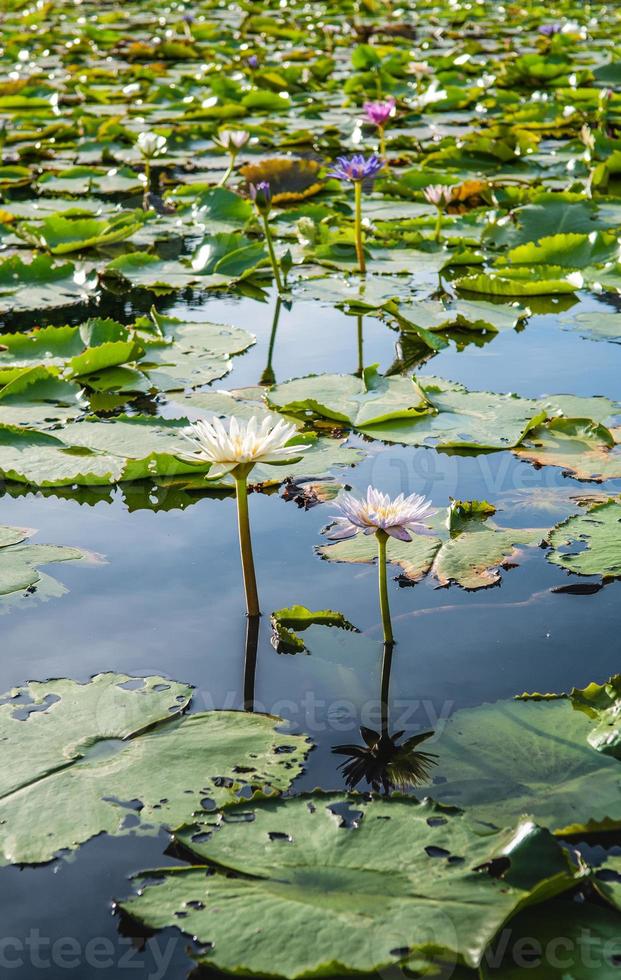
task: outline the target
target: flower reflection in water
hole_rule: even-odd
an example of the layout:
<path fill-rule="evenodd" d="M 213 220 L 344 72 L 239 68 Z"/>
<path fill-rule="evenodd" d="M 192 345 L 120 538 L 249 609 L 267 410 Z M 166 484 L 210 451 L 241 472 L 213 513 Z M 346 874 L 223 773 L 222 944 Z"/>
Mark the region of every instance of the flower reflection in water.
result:
<path fill-rule="evenodd" d="M 419 750 L 420 744 L 433 736 L 434 732 L 430 731 L 415 735 L 400 743 L 404 731 L 389 733 L 389 710 L 388 701 L 393 649 L 393 644 L 385 642 L 382 666 L 381 693 L 381 731 L 375 731 L 364 726 L 360 728 L 363 744 L 344 744 L 333 747 L 332 753 L 346 757 L 339 767 L 343 774 L 348 788 L 353 790 L 359 783 L 366 781 L 373 791 L 389 795 L 392 789 L 404 791 L 429 782 L 431 771 L 437 763 L 437 755 Z"/>

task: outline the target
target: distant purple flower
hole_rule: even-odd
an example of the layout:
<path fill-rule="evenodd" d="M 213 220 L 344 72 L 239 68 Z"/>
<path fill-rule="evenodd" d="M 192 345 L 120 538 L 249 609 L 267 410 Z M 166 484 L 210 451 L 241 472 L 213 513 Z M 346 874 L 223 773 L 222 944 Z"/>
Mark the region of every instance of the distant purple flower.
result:
<path fill-rule="evenodd" d="M 383 101 L 369 102 L 365 102 L 363 106 L 364 111 L 367 117 L 368 121 L 379 127 L 384 127 L 394 109 L 397 100 L 390 96 L 387 100 Z"/>
<path fill-rule="evenodd" d="M 539 26 L 539 33 L 547 37 L 551 37 L 561 32 L 562 28 L 559 23 L 551 23 Z"/>
<path fill-rule="evenodd" d="M 349 158 L 345 157 L 339 157 L 335 162 L 332 170 L 328 172 L 328 176 L 344 181 L 354 182 L 373 177 L 383 169 L 384 164 L 381 158 L 375 154 L 366 159 L 362 154 L 358 154 Z"/>
<path fill-rule="evenodd" d="M 192 13 L 188 12 L 187 12 L 183 14 L 182 19 L 186 24 L 191 25 L 195 22 L 195 17 Z"/>
<path fill-rule="evenodd" d="M 251 69 L 254 70 L 259 67 L 260 61 L 257 55 L 254 54 L 247 57 L 246 62 L 247 66 Z"/>

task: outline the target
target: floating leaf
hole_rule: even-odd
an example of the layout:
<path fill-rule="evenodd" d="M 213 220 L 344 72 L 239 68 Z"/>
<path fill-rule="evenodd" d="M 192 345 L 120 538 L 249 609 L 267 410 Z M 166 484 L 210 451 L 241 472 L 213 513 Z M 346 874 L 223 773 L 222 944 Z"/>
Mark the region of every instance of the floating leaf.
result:
<path fill-rule="evenodd" d="M 50 256 L 41 255 L 36 257 L 29 263 L 25 263 L 17 256 L 11 256 L 0 263 L 0 312 L 48 309 L 78 304 L 87 300 L 94 284 L 77 272 L 75 266 L 71 263 L 56 265 Z"/>
<path fill-rule="evenodd" d="M 586 514 L 570 517 L 555 528 L 548 539 L 553 549 L 548 556 L 550 561 L 574 573 L 585 575 L 600 575 L 605 579 L 621 576 L 621 503 L 613 500 L 590 507 Z"/>
<path fill-rule="evenodd" d="M 332 375 L 328 374 L 297 379 L 271 388 L 266 395 L 269 405 L 283 412 L 298 415 L 312 414 L 359 427 L 392 419 L 408 418 L 427 411 L 426 399 L 415 381 L 409 378 L 380 376 L 375 368 L 367 368 L 362 379 L 348 375 Z"/>
<path fill-rule="evenodd" d="M 538 822 L 559 834 L 573 834 L 621 828 L 621 763 L 613 757 L 594 750 L 587 742 L 594 723 L 586 714 L 574 709 L 568 700 L 534 700 L 503 701 L 455 711 L 431 746 L 439 757 L 433 793 L 444 802 L 469 808 L 477 817 L 498 826 L 507 826 L 523 814 L 529 814 Z"/>
<path fill-rule="evenodd" d="M 13 593 L 24 592 L 33 595 L 38 592 L 41 584 L 45 585 L 42 595 L 44 599 L 51 580 L 53 589 L 54 580 L 41 574 L 38 566 L 65 561 L 87 560 L 89 556 L 80 549 L 54 545 L 42 545 L 26 543 L 33 532 L 17 528 L 0 526 L 0 596 L 5 597 Z"/>
<path fill-rule="evenodd" d="M 277 734 L 278 719 L 271 716 L 233 712 L 208 712 L 181 716 L 191 697 L 190 687 L 160 677 L 132 678 L 122 674 L 99 674 L 85 685 L 68 679 L 31 683 L 6 695 L 0 709 L 0 742 L 7 757 L 20 757 L 20 766 L 3 765 L 0 780 L 0 863 L 39 863 L 51 860 L 61 849 L 73 849 L 98 833 L 150 833 L 188 821 L 206 798 L 219 806 L 240 802 L 239 791 L 245 786 L 275 792 L 286 789 L 301 769 L 307 747 L 305 737 Z"/>
<path fill-rule="evenodd" d="M 610 910 L 591 903 L 587 904 L 561 899 L 546 904 L 545 909 L 526 909 L 514 918 L 500 937 L 497 948 L 492 947 L 485 955 L 481 968 L 481 980 L 523 980 L 525 973 L 533 980 L 613 980 L 618 970 L 619 931 L 621 926 L 621 918 Z"/>
<path fill-rule="evenodd" d="M 560 846 L 545 832 L 527 821 L 499 834 L 469 823 L 467 816 L 429 801 L 420 804 L 408 799 L 385 800 L 318 794 L 250 807 L 251 819 L 241 822 L 218 818 L 200 828 L 188 828 L 176 836 L 200 861 L 217 865 L 218 873 L 209 876 L 201 866 L 158 872 L 155 884 L 144 884 L 139 895 L 121 904 L 123 909 L 150 928 L 179 927 L 211 948 L 198 958 L 201 963 L 229 972 L 296 978 L 383 970 L 405 958 L 426 951 L 477 967 L 487 945 L 508 917 L 522 907 L 570 888 L 576 876 Z M 501 880 L 489 873 L 492 861 L 506 858 L 511 868 Z M 321 943 L 308 943 L 309 932 L 321 936 Z M 287 942 L 282 942 L 282 922 L 287 923 Z"/>
<path fill-rule="evenodd" d="M 101 221 L 94 218 L 68 217 L 62 214 L 55 214 L 47 217 L 39 224 L 22 223 L 16 230 L 28 241 L 58 255 L 113 243 L 128 238 L 143 225 L 145 218 L 144 212 L 125 212 L 109 221 Z"/>
<path fill-rule="evenodd" d="M 292 653 L 303 652 L 306 648 L 303 640 L 297 634 L 314 624 L 356 631 L 358 629 L 346 619 L 342 613 L 331 610 L 312 611 L 303 606 L 297 605 L 292 607 L 280 609 L 272 613 L 271 624 L 273 633 L 272 643 L 278 651 Z"/>
<path fill-rule="evenodd" d="M 568 272 L 562 267 L 528 267 L 516 266 L 514 267 L 477 275 L 466 276 L 456 281 L 455 286 L 461 290 L 498 296 L 533 296 L 569 294 L 583 287 L 583 278 L 580 272 Z"/>
<path fill-rule="evenodd" d="M 577 479 L 599 481 L 621 477 L 621 451 L 618 441 L 621 437 L 621 429 L 610 430 L 604 426 L 584 419 L 561 419 L 553 420 L 532 430 L 522 444 L 513 452 L 520 458 L 538 465 L 551 465 L 561 467 Z"/>
<path fill-rule="evenodd" d="M 460 384 L 431 376 L 419 376 L 417 381 L 432 411 L 414 420 L 396 420 L 371 426 L 367 423 L 364 428 L 366 434 L 375 438 L 412 445 L 451 448 L 503 449 L 518 445 L 530 429 L 545 418 L 546 413 L 536 401 L 515 396 L 468 390 Z"/>

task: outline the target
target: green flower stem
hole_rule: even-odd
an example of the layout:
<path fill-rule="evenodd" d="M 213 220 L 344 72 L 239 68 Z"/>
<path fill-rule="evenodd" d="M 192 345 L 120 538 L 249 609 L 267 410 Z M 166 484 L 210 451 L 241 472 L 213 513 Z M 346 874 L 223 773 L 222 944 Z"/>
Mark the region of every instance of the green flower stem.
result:
<path fill-rule="evenodd" d="M 438 207 L 434 235 L 434 239 L 436 242 L 440 242 L 441 238 L 442 221 L 443 215 L 442 210 Z"/>
<path fill-rule="evenodd" d="M 248 473 L 247 468 L 243 468 L 242 472 L 233 472 L 236 488 L 240 550 L 242 565 L 248 617 L 255 617 L 260 615 L 258 595 L 252 548 L 249 518 L 247 481 Z"/>
<path fill-rule="evenodd" d="M 354 180 L 355 206 L 355 243 L 360 275 L 366 275 L 366 266 L 363 246 L 362 233 L 362 184 L 360 180 Z"/>
<path fill-rule="evenodd" d="M 261 214 L 267 246 L 275 280 L 277 287 L 278 293 L 282 295 L 283 287 L 279 267 L 274 248 L 269 222 L 268 213 L 262 212 Z"/>
<path fill-rule="evenodd" d="M 362 378 L 364 371 L 363 342 L 363 316 L 357 316 L 357 338 L 358 360 L 358 368 L 356 373 L 358 377 Z"/>
<path fill-rule="evenodd" d="M 229 165 L 218 186 L 222 187 L 226 186 L 227 183 L 231 176 L 233 172 L 236 160 L 237 153 L 231 153 Z"/>
<path fill-rule="evenodd" d="M 378 127 L 379 133 L 379 153 L 380 157 L 384 160 L 385 165 L 387 165 L 386 154 L 386 141 L 385 130 L 383 126 Z"/>
<path fill-rule="evenodd" d="M 147 210 L 149 203 L 149 198 L 151 183 L 151 163 L 149 159 L 145 157 L 144 164 L 144 171 L 145 181 L 143 197 L 143 209 Z"/>
<path fill-rule="evenodd" d="M 386 547 L 388 536 L 385 531 L 379 529 L 375 532 L 378 544 L 378 572 L 380 605 L 384 640 L 385 644 L 394 644 L 394 639 L 392 629 L 388 597 L 386 566 Z"/>

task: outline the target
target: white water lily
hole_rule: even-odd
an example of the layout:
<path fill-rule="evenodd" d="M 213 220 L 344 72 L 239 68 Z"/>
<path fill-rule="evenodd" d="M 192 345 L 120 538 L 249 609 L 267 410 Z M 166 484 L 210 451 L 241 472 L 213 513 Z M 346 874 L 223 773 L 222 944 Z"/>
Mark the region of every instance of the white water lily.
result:
<path fill-rule="evenodd" d="M 184 430 L 183 434 L 194 447 L 193 459 L 231 467 L 241 465 L 253 465 L 258 463 L 279 464 L 300 457 L 309 446 L 298 444 L 290 447 L 286 445 L 298 432 L 296 426 L 281 419 L 277 420 L 271 416 L 266 416 L 261 423 L 254 416 L 247 422 L 231 417 L 227 428 L 220 419 L 214 418 L 212 422 L 200 419 Z"/>
<path fill-rule="evenodd" d="M 437 208 L 444 207 L 452 201 L 452 188 L 444 185 L 429 185 L 423 189 L 423 195 L 428 203 L 434 204 Z"/>
<path fill-rule="evenodd" d="M 401 493 L 394 500 L 369 485 L 365 499 L 360 499 L 350 495 L 341 495 L 335 502 L 340 512 L 333 525 L 327 529 L 327 536 L 332 539 L 342 539 L 351 537 L 361 532 L 367 535 L 383 531 L 385 535 L 404 541 L 411 541 L 411 534 L 429 534 L 429 529 L 425 522 L 438 512 L 422 495 L 412 494 L 406 497 Z"/>
<path fill-rule="evenodd" d="M 167 148 L 167 139 L 162 135 L 150 131 L 140 133 L 137 140 L 136 146 L 143 157 L 151 159 L 164 153 Z"/>
<path fill-rule="evenodd" d="M 250 138 L 250 133 L 245 130 L 223 130 L 213 137 L 214 142 L 219 146 L 231 152 L 237 152 L 247 144 Z"/>

